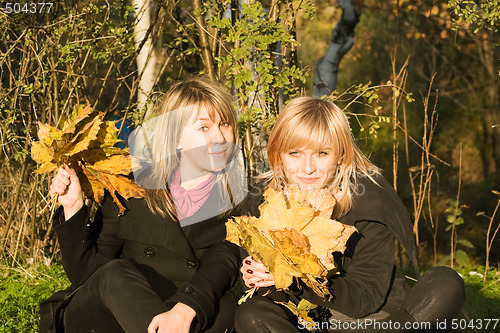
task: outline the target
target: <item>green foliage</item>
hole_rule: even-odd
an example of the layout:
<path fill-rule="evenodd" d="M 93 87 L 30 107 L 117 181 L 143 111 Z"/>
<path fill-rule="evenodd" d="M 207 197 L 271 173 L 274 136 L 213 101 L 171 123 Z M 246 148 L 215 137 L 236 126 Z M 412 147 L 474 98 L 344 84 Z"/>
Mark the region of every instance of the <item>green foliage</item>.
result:
<path fill-rule="evenodd" d="M 69 286 L 69 282 L 61 266 L 55 264 L 49 267 L 42 265 L 16 268 L 0 267 L 0 274 L 2 277 L 0 280 L 0 321 L 2 324 L 0 328 L 1 333 L 21 332 L 25 333 L 38 332 L 39 314 L 39 303 L 43 300 L 48 298 L 55 292 Z"/>
<path fill-rule="evenodd" d="M 392 92 L 394 99 L 403 98 L 406 103 L 410 103 L 414 102 L 412 94 L 395 85 L 389 80 L 386 84 L 372 85 L 371 82 L 367 83 L 361 83 L 357 85 L 353 85 L 340 94 L 336 91 L 333 95 L 333 100 L 339 105 L 345 105 L 343 108 L 347 115 L 355 119 L 361 134 L 367 133 L 368 137 L 376 141 L 378 138 L 378 133 L 383 126 L 391 123 L 391 118 L 383 114 L 384 105 L 388 102 L 382 99 L 381 96 L 386 96 Z"/>
<path fill-rule="evenodd" d="M 453 24 L 452 29 L 455 30 L 459 29 L 465 24 L 470 25 L 473 29 L 473 33 L 477 33 L 481 30 L 488 30 L 496 32 L 499 32 L 500 14 L 500 4 L 498 0 L 484 0 L 480 1 L 466 0 L 448 0 L 448 6 L 456 16 L 451 19 Z M 497 39 L 497 45 L 499 43 Z"/>
<path fill-rule="evenodd" d="M 462 213 L 462 208 L 465 208 L 464 204 L 459 207 L 456 201 L 457 200 L 450 200 L 448 203 L 448 208 L 446 208 L 445 212 L 447 216 L 447 221 L 449 224 L 446 229 L 446 231 L 449 231 L 455 224 L 455 226 L 462 225 L 464 222 L 463 218 L 461 217 Z"/>
<path fill-rule="evenodd" d="M 475 247 L 469 240 L 463 239 L 458 239 L 458 234 L 456 230 L 456 227 L 464 224 L 464 220 L 462 216 L 463 212 L 462 209 L 468 207 L 465 205 L 459 205 L 456 200 L 448 200 L 448 206 L 445 211 L 446 217 L 446 221 L 448 222 L 448 226 L 446 227 L 446 231 L 453 233 L 452 238 L 455 240 L 451 250 L 452 254 L 449 255 L 444 257 L 440 260 L 440 264 L 444 264 L 450 261 L 453 254 L 453 262 L 462 267 L 470 267 L 472 264 L 469 254 L 464 250 L 465 249 L 467 250 L 475 249 Z M 456 250 L 456 247 L 459 245 L 464 248 Z"/>
<path fill-rule="evenodd" d="M 299 66 L 290 54 L 298 45 L 293 28 L 295 17 L 299 12 L 309 15 L 313 9 L 312 1 L 277 1 L 277 8 L 270 9 L 278 12 L 273 19 L 259 1 L 252 1 L 242 5 L 240 17 L 233 22 L 227 17 L 221 17 L 217 15 L 210 15 L 209 20 L 210 27 L 217 29 L 221 32 L 223 40 L 232 46 L 226 48 L 227 54 L 215 58 L 218 66 L 224 70 L 224 74 L 227 80 L 227 86 L 236 88 L 236 94 L 240 101 L 240 105 L 245 106 L 243 118 L 239 121 L 244 125 L 249 124 L 271 126 L 273 117 L 278 113 L 277 103 L 279 91 L 289 98 L 297 94 L 298 88 L 294 81 L 305 83 L 307 71 Z M 214 7 L 216 1 L 207 1 L 208 7 Z M 258 102 L 251 100 L 253 95 L 258 93 Z"/>

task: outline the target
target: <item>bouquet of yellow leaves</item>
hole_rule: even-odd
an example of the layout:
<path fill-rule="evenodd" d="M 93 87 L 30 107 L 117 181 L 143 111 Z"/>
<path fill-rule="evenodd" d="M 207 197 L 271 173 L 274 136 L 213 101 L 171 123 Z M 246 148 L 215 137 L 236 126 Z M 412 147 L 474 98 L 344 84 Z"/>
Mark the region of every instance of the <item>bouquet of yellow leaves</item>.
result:
<path fill-rule="evenodd" d="M 117 137 L 117 129 L 114 121 L 104 121 L 104 113 L 97 113 L 90 107 L 76 107 L 70 116 L 62 125 L 60 129 L 47 124 L 39 123 L 38 136 L 39 141 L 33 142 L 31 148 L 31 158 L 41 166 L 35 171 L 41 174 L 54 171 L 67 164 L 76 171 L 85 195 L 93 198 L 99 205 L 103 198 L 105 188 L 110 192 L 122 215 L 126 208 L 120 203 L 116 193 L 127 199 L 132 197 L 139 198 L 144 197 L 144 190 L 127 177 L 139 164 L 133 157 L 129 155 L 128 150 L 115 147 L 116 143 L 120 141 Z"/>
<path fill-rule="evenodd" d="M 336 269 L 332 253 L 337 251 L 343 253 L 346 247 L 346 242 L 356 229 L 352 226 L 345 225 L 337 221 L 330 219 L 335 203 L 333 195 L 327 189 L 318 189 L 303 191 L 295 184 L 282 191 L 267 189 L 264 195 L 265 202 L 259 207 L 261 217 L 242 216 L 231 219 L 226 223 L 227 235 L 226 240 L 242 247 L 255 259 L 261 260 L 273 277 L 277 289 L 287 289 L 293 282 L 294 277 L 301 279 L 317 294 L 322 297 L 329 296 L 326 277 L 328 273 Z"/>

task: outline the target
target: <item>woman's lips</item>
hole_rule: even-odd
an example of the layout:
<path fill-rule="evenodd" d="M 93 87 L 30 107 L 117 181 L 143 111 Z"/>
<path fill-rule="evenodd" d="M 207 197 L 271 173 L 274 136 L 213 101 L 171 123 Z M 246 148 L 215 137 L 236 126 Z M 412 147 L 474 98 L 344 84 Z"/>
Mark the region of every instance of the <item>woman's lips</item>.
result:
<path fill-rule="evenodd" d="M 312 184 L 316 182 L 319 178 L 319 177 L 310 178 L 306 178 L 298 177 L 298 179 L 302 182 L 306 184 Z"/>
<path fill-rule="evenodd" d="M 225 156 L 226 152 L 226 150 L 220 150 L 222 151 L 209 152 L 209 156 L 210 155 L 214 157 L 221 157 Z"/>

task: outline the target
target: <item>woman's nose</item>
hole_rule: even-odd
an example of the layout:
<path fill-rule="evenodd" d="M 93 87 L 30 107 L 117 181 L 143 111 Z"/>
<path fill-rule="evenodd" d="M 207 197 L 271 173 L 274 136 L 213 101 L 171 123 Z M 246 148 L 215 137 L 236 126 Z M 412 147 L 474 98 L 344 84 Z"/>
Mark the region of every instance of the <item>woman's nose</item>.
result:
<path fill-rule="evenodd" d="M 311 174 L 316 170 L 315 163 L 313 157 L 314 156 L 306 155 L 304 159 L 304 162 L 303 169 L 306 174 Z"/>
<path fill-rule="evenodd" d="M 208 139 L 209 143 L 222 143 L 226 142 L 226 138 L 225 138 L 224 134 L 219 127 L 215 126 L 213 126 L 211 130 L 207 139 Z"/>

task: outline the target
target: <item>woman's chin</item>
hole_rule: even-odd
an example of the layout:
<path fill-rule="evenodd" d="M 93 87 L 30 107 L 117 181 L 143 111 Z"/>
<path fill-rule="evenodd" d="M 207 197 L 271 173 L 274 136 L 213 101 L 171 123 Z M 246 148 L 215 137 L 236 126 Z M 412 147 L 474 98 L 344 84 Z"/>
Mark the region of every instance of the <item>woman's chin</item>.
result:
<path fill-rule="evenodd" d="M 320 185 L 315 183 L 304 183 L 298 182 L 299 188 L 302 190 L 306 191 L 320 188 Z"/>

